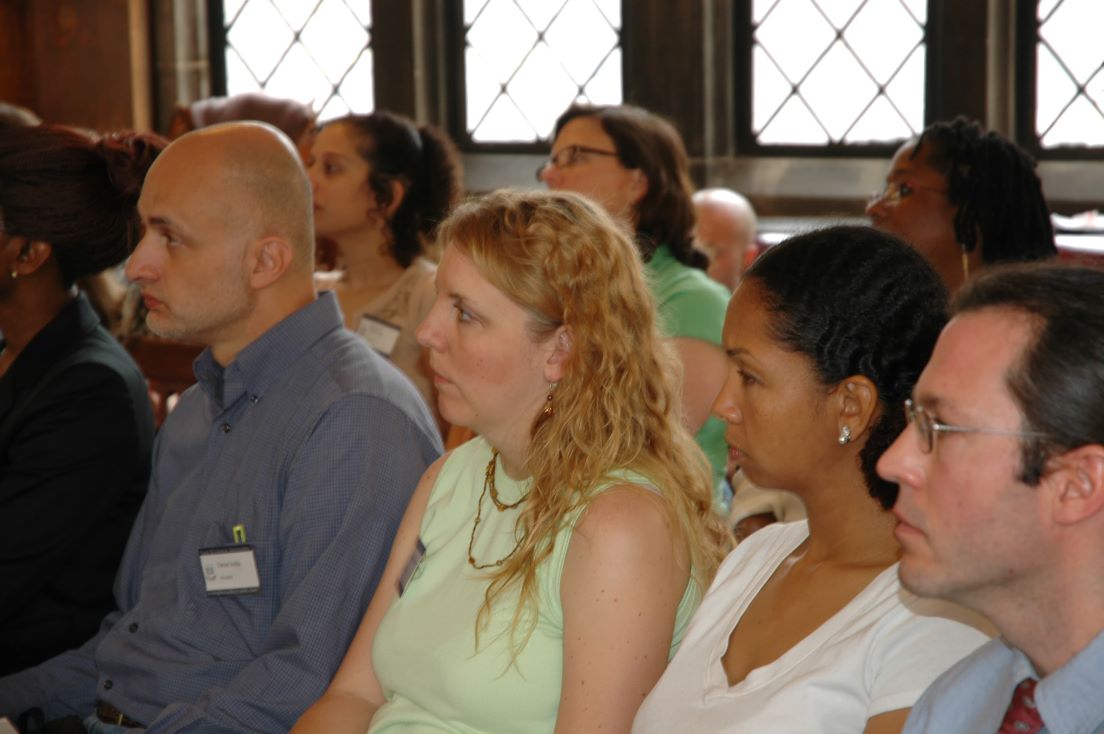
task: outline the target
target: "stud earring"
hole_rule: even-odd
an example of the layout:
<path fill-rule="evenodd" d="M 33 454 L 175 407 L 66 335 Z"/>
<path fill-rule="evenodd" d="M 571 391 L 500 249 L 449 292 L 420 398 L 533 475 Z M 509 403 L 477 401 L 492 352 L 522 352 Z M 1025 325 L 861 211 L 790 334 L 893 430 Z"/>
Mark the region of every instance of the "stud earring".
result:
<path fill-rule="evenodd" d="M 9 273 L 12 279 L 17 279 L 18 275 L 17 271 L 13 270 Z"/>
<path fill-rule="evenodd" d="M 851 429 L 845 424 L 841 429 L 837 441 L 839 445 L 845 445 L 849 443 L 852 439 Z"/>

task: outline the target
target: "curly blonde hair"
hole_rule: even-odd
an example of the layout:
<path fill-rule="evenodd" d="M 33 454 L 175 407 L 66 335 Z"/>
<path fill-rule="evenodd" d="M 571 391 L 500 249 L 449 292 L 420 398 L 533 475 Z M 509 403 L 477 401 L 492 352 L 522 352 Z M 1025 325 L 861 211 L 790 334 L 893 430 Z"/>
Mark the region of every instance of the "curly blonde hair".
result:
<path fill-rule="evenodd" d="M 517 523 L 520 545 L 492 576 L 477 621 L 477 636 L 496 598 L 517 583 L 519 600 L 509 632 L 514 656 L 524 647 L 536 623 L 537 568 L 552 552 L 557 536 L 570 514 L 586 505 L 615 470 L 630 469 L 649 478 L 664 498 L 675 537 L 688 547 L 694 581 L 703 593 L 730 545 L 730 534 L 712 509 L 712 483 L 709 463 L 682 423 L 678 384 L 682 373 L 671 345 L 660 335 L 654 302 L 632 239 L 597 205 L 573 193 L 500 191 L 460 206 L 440 227 L 439 242 L 456 248 L 474 263 L 484 278 L 528 312 L 528 330 L 536 343 L 548 339 L 562 325 L 570 332 L 571 347 L 554 400 L 554 412 L 535 416 L 525 465 L 533 481 Z"/>

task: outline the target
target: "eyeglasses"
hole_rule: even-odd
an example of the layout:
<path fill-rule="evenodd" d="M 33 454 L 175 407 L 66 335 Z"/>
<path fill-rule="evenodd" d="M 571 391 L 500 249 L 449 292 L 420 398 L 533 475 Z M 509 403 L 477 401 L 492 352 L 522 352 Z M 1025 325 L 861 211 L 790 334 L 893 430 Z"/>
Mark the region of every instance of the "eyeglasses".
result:
<path fill-rule="evenodd" d="M 906 416 L 908 423 L 915 425 L 921 441 L 921 448 L 924 453 L 932 453 L 934 446 L 936 433 L 978 433 L 992 435 L 1026 438 L 1051 438 L 1046 433 L 960 426 L 941 423 L 936 420 L 921 406 L 916 404 L 910 399 L 906 399 L 905 404 Z"/>
<path fill-rule="evenodd" d="M 889 181 L 882 190 L 872 193 L 869 198 L 869 204 L 880 202 L 885 206 L 896 206 L 902 198 L 906 198 L 918 190 L 924 190 L 942 194 L 946 194 L 947 190 L 942 188 L 898 181 Z"/>
<path fill-rule="evenodd" d="M 536 172 L 536 179 L 540 182 L 544 182 L 544 175 L 548 168 L 553 165 L 560 169 L 568 168 L 584 160 L 586 156 L 590 155 L 619 157 L 617 151 L 609 151 L 578 145 L 572 145 L 563 148 L 550 156 L 547 160 L 539 166 Z"/>

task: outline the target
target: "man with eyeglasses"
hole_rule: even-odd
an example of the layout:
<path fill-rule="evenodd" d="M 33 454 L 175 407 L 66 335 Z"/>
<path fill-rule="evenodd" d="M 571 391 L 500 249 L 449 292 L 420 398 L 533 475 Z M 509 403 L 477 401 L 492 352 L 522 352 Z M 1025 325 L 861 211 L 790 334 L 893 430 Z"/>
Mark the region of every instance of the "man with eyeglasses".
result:
<path fill-rule="evenodd" d="M 944 331 L 906 409 L 911 423 L 878 463 L 879 474 L 901 486 L 894 512 L 902 551 L 900 574 L 903 585 L 921 595 L 948 598 L 989 617 L 1002 635 L 958 663 L 933 684 L 912 710 L 905 733 L 992 732 L 1087 734 L 1104 732 L 1104 272 L 1053 265 L 1034 265 L 995 271 L 966 286 L 956 300 L 953 318 Z"/>

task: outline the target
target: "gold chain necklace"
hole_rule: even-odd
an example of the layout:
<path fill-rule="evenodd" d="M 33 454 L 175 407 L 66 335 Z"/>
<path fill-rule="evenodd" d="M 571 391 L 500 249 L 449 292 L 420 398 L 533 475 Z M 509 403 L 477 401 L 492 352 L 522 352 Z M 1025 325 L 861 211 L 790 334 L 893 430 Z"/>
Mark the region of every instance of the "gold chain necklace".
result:
<path fill-rule="evenodd" d="M 468 548 L 468 563 L 477 570 L 481 570 L 500 566 L 515 554 L 520 544 L 520 539 L 511 552 L 504 557 L 494 562 L 482 564 L 477 563 L 473 554 L 474 540 L 478 526 L 481 521 L 481 505 L 489 490 L 493 503 L 499 512 L 518 507 L 524 501 L 525 496 L 510 504 L 503 503 L 499 498 L 495 485 L 496 464 L 499 451 L 493 449 L 491 459 L 486 467 L 483 488 L 477 506 L 477 513 L 473 525 Z"/>

